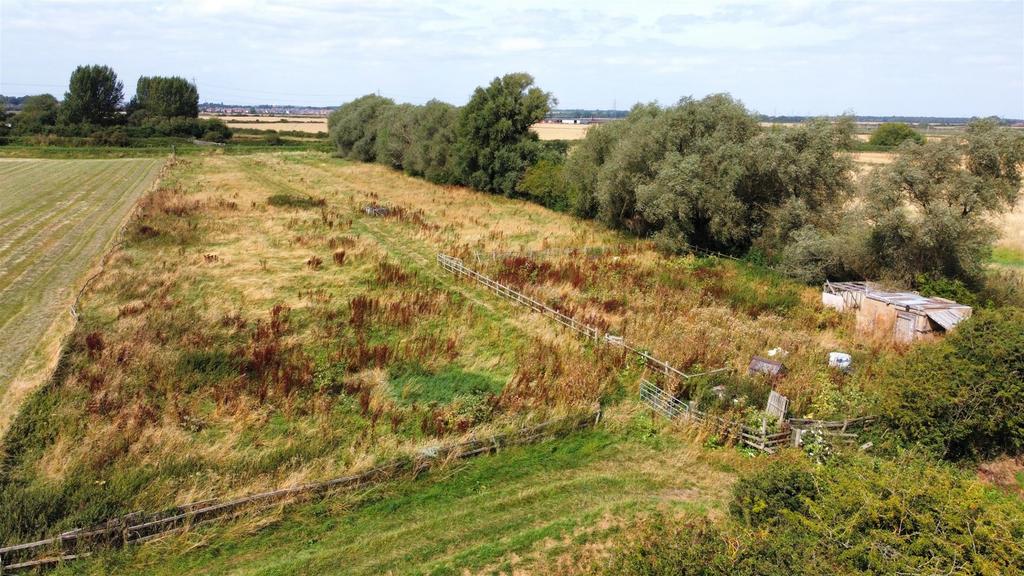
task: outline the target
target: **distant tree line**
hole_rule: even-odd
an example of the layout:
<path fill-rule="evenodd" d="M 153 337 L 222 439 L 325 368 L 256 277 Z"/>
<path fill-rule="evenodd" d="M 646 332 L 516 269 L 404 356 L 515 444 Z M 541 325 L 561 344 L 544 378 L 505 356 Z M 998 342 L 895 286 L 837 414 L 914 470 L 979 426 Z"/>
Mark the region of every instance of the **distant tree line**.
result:
<path fill-rule="evenodd" d="M 20 111 L 12 115 L 4 114 L 3 131 L 0 136 L 37 137 L 44 142 L 52 139 L 57 142 L 70 137 L 84 138 L 90 143 L 102 145 L 129 145 L 132 138 L 170 137 L 188 137 L 220 142 L 230 139 L 232 133 L 220 119 L 198 119 L 198 90 L 194 84 L 181 77 L 140 77 L 136 86 L 136 94 L 126 105 L 123 84 L 111 67 L 96 65 L 78 66 L 71 75 L 68 89 L 62 101 L 49 94 L 23 97 L 19 102 Z"/>
<path fill-rule="evenodd" d="M 339 107 L 328 119 L 329 135 L 341 156 L 368 162 L 378 162 L 442 184 L 463 184 L 480 190 L 514 196 L 525 170 L 543 157 L 547 148 L 529 128 L 544 118 L 554 101 L 553 97 L 533 85 L 533 79 L 529 74 L 517 73 L 494 79 L 488 86 L 477 88 L 467 105 L 460 108 L 434 100 L 420 106 L 395 103 L 389 99 L 374 95 L 367 95 Z"/>
<path fill-rule="evenodd" d="M 811 283 L 829 279 L 880 279 L 906 285 L 982 289 L 991 248 L 998 232 L 991 217 L 1014 206 L 1021 186 L 1020 166 L 1024 163 L 1024 136 L 994 119 L 972 120 L 962 136 L 926 142 L 906 124 L 883 125 L 877 137 L 888 145 L 898 144 L 895 161 L 857 177 L 849 151 L 854 143 L 852 117 L 813 119 L 796 126 L 761 126 L 760 117 L 724 93 L 699 99 L 685 98 L 674 105 L 637 104 L 623 120 L 595 126 L 575 145 L 539 142 L 529 127 L 546 116 L 555 99 L 534 85 L 529 74 L 509 74 L 477 89 L 461 109 L 435 100 L 417 107 L 370 94 L 341 106 L 329 118 L 330 137 L 342 157 L 379 162 L 438 183 L 467 185 L 483 191 L 521 197 L 654 240 L 665 250 L 678 253 L 695 247 L 723 252 L 772 265 L 794 277 Z"/>

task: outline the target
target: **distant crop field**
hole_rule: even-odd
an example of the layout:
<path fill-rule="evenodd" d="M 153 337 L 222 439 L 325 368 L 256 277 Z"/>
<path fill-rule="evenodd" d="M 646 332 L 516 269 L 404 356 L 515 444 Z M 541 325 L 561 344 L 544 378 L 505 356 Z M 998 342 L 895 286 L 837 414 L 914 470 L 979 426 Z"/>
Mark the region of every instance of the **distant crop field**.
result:
<path fill-rule="evenodd" d="M 210 118 L 215 117 L 221 119 L 231 128 L 244 128 L 266 130 L 291 131 L 298 131 L 312 133 L 327 132 L 327 117 L 267 116 L 225 116 L 203 115 L 203 117 Z"/>
<path fill-rule="evenodd" d="M 68 311 L 86 275 L 109 244 L 134 202 L 155 178 L 162 160 L 154 158 L 140 159 L 86 160 L 0 159 L 0 430 L 4 429 L 20 400 L 45 374 L 55 361 L 61 337 L 70 324 Z"/>
<path fill-rule="evenodd" d="M 576 140 L 583 139 L 592 125 L 582 124 L 566 124 L 544 123 L 533 124 L 531 129 L 538 134 L 540 140 Z"/>

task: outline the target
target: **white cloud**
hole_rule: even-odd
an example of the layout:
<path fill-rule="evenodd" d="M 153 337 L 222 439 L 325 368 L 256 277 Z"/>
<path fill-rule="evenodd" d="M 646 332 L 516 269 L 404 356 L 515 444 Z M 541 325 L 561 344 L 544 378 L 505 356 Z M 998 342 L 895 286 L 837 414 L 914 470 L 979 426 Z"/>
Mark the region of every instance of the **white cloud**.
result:
<path fill-rule="evenodd" d="M 277 101 L 275 93 L 296 102 L 331 103 L 342 95 L 376 91 L 419 101 L 435 96 L 461 103 L 475 86 L 509 70 L 531 71 L 567 105 L 606 105 L 614 98 L 673 101 L 682 95 L 730 90 L 758 109 L 823 113 L 854 108 L 867 114 L 888 112 L 1024 115 L 1024 6 L 1021 2 L 773 0 L 634 2 L 599 0 L 554 3 L 547 0 L 446 1 L 442 4 L 423 0 L 140 0 L 0 0 L 0 93 L 19 93 L 18 85 L 63 85 L 75 64 L 99 62 L 113 65 L 129 87 L 139 74 L 199 74 L 215 83 L 202 97 L 243 102 Z"/>

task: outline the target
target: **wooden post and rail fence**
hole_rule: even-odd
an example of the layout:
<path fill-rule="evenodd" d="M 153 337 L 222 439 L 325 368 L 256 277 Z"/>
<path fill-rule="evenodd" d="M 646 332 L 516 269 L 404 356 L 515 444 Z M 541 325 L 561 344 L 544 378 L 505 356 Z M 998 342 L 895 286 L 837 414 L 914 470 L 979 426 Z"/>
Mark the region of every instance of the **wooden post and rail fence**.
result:
<path fill-rule="evenodd" d="M 642 380 L 639 395 L 641 400 L 659 414 L 670 420 L 681 419 L 709 425 L 717 431 L 740 444 L 768 453 L 773 453 L 783 446 L 790 445 L 796 447 L 802 444 L 804 435 L 810 433 L 818 434 L 830 441 L 847 442 L 856 442 L 858 436 L 856 432 L 878 421 L 876 417 L 864 417 L 832 421 L 790 418 L 781 420 L 778 432 L 769 432 L 763 424 L 760 429 L 748 426 L 740 422 L 698 410 L 692 402 L 686 402 L 669 393 L 650 381 Z"/>
<path fill-rule="evenodd" d="M 805 433 L 813 432 L 832 440 L 851 442 L 857 439 L 855 431 L 875 422 L 876 418 L 866 417 L 837 421 L 827 421 L 804 419 L 787 419 L 783 417 L 784 411 L 779 414 L 780 432 L 768 432 L 766 422 L 758 429 L 702 411 L 670 394 L 651 382 L 642 380 L 640 390 L 640 398 L 657 412 L 671 420 L 681 417 L 692 421 L 711 424 L 723 434 L 746 446 L 770 453 L 788 444 L 799 446 Z M 687 373 L 626 342 L 623 337 L 601 332 L 598 328 L 581 322 L 507 285 L 501 283 L 465 265 L 461 259 L 439 253 L 437 257 L 438 264 L 449 272 L 475 281 L 501 296 L 555 320 L 589 340 L 623 348 L 641 357 L 649 369 L 662 374 L 687 380 L 733 370 L 727 367 L 694 373 Z"/>
<path fill-rule="evenodd" d="M 437 263 L 444 269 L 456 275 L 471 279 L 503 297 L 550 318 L 574 331 L 589 340 L 623 348 L 640 356 L 649 368 L 666 375 L 687 379 L 733 370 L 732 368 L 724 367 L 697 373 L 687 373 L 654 356 L 643 350 L 629 344 L 623 337 L 603 332 L 598 328 L 579 321 L 507 285 L 501 283 L 465 265 L 461 259 L 438 253 Z"/>
<path fill-rule="evenodd" d="M 72 530 L 44 540 L 0 547 L 0 574 L 42 569 L 90 555 L 97 550 L 142 542 L 208 522 L 235 517 L 245 511 L 257 510 L 292 499 L 302 499 L 337 491 L 348 490 L 383 482 L 403 474 L 414 475 L 444 463 L 497 451 L 504 447 L 525 444 L 592 426 L 600 420 L 601 411 L 597 410 L 553 420 L 501 434 L 472 439 L 422 452 L 414 458 L 396 460 L 357 474 L 225 500 L 207 500 L 174 507 L 155 513 L 135 512 L 107 520 L 91 527 Z"/>

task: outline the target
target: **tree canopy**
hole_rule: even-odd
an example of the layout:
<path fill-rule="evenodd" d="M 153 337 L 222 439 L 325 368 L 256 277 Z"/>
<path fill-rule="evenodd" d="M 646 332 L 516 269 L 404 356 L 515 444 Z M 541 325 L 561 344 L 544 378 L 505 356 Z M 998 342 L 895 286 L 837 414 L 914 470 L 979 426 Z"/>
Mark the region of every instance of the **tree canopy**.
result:
<path fill-rule="evenodd" d="M 785 131 L 766 131 L 742 104 L 726 95 L 713 95 L 700 100 L 685 98 L 673 107 L 662 108 L 652 104 L 635 107 L 626 120 L 592 129 L 567 164 L 576 213 L 593 214 L 611 226 L 625 228 L 640 235 L 653 235 L 660 245 L 671 250 L 689 244 L 741 253 L 758 243 L 784 242 L 795 229 L 834 217 L 851 192 L 851 159 L 834 153 L 850 143 L 852 127 L 848 119 L 837 122 L 816 121 Z"/>
<path fill-rule="evenodd" d="M 555 101 L 552 95 L 535 86 L 533 77 L 525 73 L 513 73 L 495 79 L 486 87 L 478 87 L 460 114 L 454 151 L 455 168 L 461 181 L 480 190 L 510 195 L 514 195 L 519 180 L 538 155 L 537 136 L 529 129 L 533 124 L 542 120 Z"/>
<path fill-rule="evenodd" d="M 199 97 L 196 85 L 183 78 L 179 77 L 142 76 L 137 81 L 136 94 L 129 107 L 134 111 L 140 111 L 149 116 L 172 117 L 198 117 L 198 110 Z"/>
<path fill-rule="evenodd" d="M 394 101 L 373 94 L 369 94 L 341 106 L 328 117 L 328 126 L 330 138 L 341 156 L 363 161 L 376 161 L 376 141 L 379 124 L 386 110 L 394 105 Z"/>
<path fill-rule="evenodd" d="M 15 130 L 20 133 L 30 133 L 37 132 L 48 126 L 52 126 L 57 123 L 60 104 L 56 98 L 49 94 L 42 94 L 28 97 L 24 100 L 20 111 L 13 119 Z"/>
<path fill-rule="evenodd" d="M 123 99 L 123 85 L 111 67 L 98 65 L 78 66 L 72 74 L 61 108 L 61 117 L 63 122 L 69 124 L 86 123 L 90 124 L 107 125 L 114 123 Z"/>
<path fill-rule="evenodd" d="M 908 124 L 900 122 L 881 123 L 872 134 L 869 140 L 869 144 L 881 146 L 897 146 L 901 144 L 905 141 L 909 141 L 922 145 L 925 141 L 925 137 Z"/>

